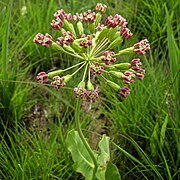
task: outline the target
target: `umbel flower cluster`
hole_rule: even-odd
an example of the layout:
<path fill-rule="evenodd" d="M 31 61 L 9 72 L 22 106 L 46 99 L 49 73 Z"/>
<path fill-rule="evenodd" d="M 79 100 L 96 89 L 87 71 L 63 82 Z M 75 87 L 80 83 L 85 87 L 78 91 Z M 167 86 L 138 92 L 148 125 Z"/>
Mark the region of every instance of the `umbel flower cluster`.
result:
<path fill-rule="evenodd" d="M 92 77 L 99 76 L 98 80 L 101 80 L 113 89 L 113 91 L 118 92 L 125 99 L 130 93 L 129 85 L 134 83 L 134 79 L 143 80 L 145 71 L 142 67 L 142 63 L 139 58 L 131 59 L 129 63 L 125 62 L 119 63 L 116 62 L 118 56 L 129 54 L 144 55 L 150 48 L 149 42 L 145 38 L 131 47 L 115 52 L 116 47 L 120 46 L 124 39 L 129 39 L 133 34 L 127 27 L 127 21 L 120 15 L 108 16 L 103 23 L 102 20 L 102 16 L 106 11 L 106 5 L 99 3 L 96 6 L 96 12 L 89 10 L 83 13 L 77 13 L 73 16 L 71 13 L 67 14 L 63 9 L 59 10 L 54 14 L 54 18 L 51 23 L 51 27 L 55 30 L 59 31 L 59 37 L 53 42 L 52 36 L 46 33 L 45 35 L 39 33 L 34 37 L 34 42 L 48 48 L 52 48 L 58 51 L 78 58 L 80 61 L 76 64 L 66 69 L 62 69 L 47 73 L 43 72 L 38 73 L 37 78 L 40 83 L 50 83 L 57 89 L 65 86 L 73 77 L 78 71 L 82 72 L 82 79 L 74 89 L 75 98 L 79 96 L 83 99 L 92 102 L 94 102 L 98 96 L 98 92 L 92 82 Z M 122 81 L 123 86 L 108 79 L 113 75 L 115 80 L 117 78 L 116 82 Z M 75 69 L 72 74 L 68 73 L 69 69 Z"/>

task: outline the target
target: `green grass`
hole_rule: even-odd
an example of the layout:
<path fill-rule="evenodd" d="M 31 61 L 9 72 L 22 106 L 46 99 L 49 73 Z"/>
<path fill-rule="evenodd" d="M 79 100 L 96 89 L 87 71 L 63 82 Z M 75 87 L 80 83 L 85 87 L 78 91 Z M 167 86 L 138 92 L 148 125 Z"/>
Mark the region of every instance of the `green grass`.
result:
<path fill-rule="evenodd" d="M 35 34 L 39 32 L 52 34 L 54 37 L 58 37 L 58 33 L 49 26 L 54 13 L 57 9 L 62 8 L 69 12 L 75 13 L 76 11 L 81 12 L 93 8 L 98 1 L 79 1 L 51 0 L 45 3 L 38 1 L 23 0 L 15 1 L 12 0 L 7 2 L 0 1 L 1 20 L 0 29 L 0 118 L 0 179 L 82 179 L 82 177 L 73 171 L 73 163 L 65 145 L 66 132 L 74 127 L 74 112 L 76 101 L 73 96 L 72 89 L 64 89 L 57 91 L 48 86 L 38 85 L 35 78 L 37 72 L 62 67 L 67 67 L 71 64 L 74 64 L 76 60 L 64 55 L 58 55 L 54 52 L 36 45 L 32 42 Z M 131 94 L 127 99 L 122 101 L 119 97 L 114 94 L 102 83 L 102 95 L 98 104 L 93 105 L 88 114 L 85 110 L 89 107 L 82 107 L 82 126 L 89 141 L 93 141 L 90 135 L 97 132 L 98 136 L 105 131 L 112 138 L 111 148 L 112 152 L 111 157 L 114 163 L 117 165 L 123 179 L 180 179 L 180 124 L 179 101 L 180 83 L 179 79 L 180 60 L 180 42 L 179 9 L 180 5 L 179 1 L 165 1 L 161 0 L 155 1 L 141 0 L 129 1 L 117 1 L 105 0 L 100 2 L 102 2 L 112 7 L 107 12 L 107 14 L 113 14 L 118 13 L 125 17 L 129 23 L 128 27 L 131 29 L 135 36 L 130 40 L 126 41 L 125 45 L 132 45 L 140 39 L 147 38 L 151 44 L 151 51 L 146 57 L 142 56 L 143 65 L 147 71 L 143 81 L 137 81 L 131 87 Z M 47 112 L 47 118 L 48 123 L 41 127 L 41 122 L 42 118 L 32 116 L 35 111 L 32 110 L 36 107 L 40 107 L 41 110 Z M 23 5 L 28 9 L 26 15 L 21 14 Z M 94 132 L 94 127 L 98 124 L 100 131 Z M 102 123 L 103 119 L 111 124 Z M 70 82 L 72 87 L 77 82 Z M 36 120 L 36 129 L 33 125 Z M 130 59 L 123 58 L 125 61 Z M 28 119 L 29 125 L 25 120 Z"/>

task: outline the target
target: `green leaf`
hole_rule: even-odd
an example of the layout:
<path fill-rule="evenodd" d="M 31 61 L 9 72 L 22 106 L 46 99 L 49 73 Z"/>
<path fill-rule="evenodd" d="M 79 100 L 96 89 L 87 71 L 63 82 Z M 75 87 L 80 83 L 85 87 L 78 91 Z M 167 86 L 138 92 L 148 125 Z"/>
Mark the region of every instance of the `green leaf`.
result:
<path fill-rule="evenodd" d="M 110 160 L 109 144 L 109 139 L 111 138 L 107 137 L 109 136 L 103 135 L 101 141 L 99 143 L 100 155 L 98 157 L 98 163 L 99 165 L 97 170 L 96 177 L 100 180 L 105 180 L 105 175 L 108 163 Z"/>
<path fill-rule="evenodd" d="M 155 155 L 157 151 L 157 149 L 159 138 L 158 133 L 159 129 L 159 125 L 157 122 L 154 128 L 153 132 L 150 139 L 150 143 L 152 154 L 153 155 Z"/>
<path fill-rule="evenodd" d="M 112 162 L 109 162 L 107 168 L 106 174 L 105 175 L 105 179 L 108 180 L 121 180 L 121 177 L 117 168 Z"/>
<path fill-rule="evenodd" d="M 165 136 L 168 120 L 168 113 L 165 118 L 164 122 L 161 128 L 160 139 L 160 143 L 163 148 Z"/>
<path fill-rule="evenodd" d="M 173 92 L 175 99 L 176 100 L 172 103 L 175 105 L 173 105 L 175 110 L 175 114 L 177 119 L 180 119 L 179 107 L 180 103 L 179 97 L 180 89 L 180 80 L 179 76 L 180 68 L 180 49 L 179 49 L 175 39 L 174 32 L 173 34 L 172 20 L 173 16 L 171 17 L 168 10 L 166 6 L 165 5 L 166 14 L 167 30 L 167 34 L 168 52 L 170 61 L 171 77 L 173 88 Z"/>
<path fill-rule="evenodd" d="M 80 173 L 84 176 L 86 180 L 92 180 L 93 176 L 93 171 L 95 167 L 92 159 L 82 141 L 77 131 L 75 130 L 71 130 L 68 134 L 66 140 L 67 147 L 70 152 L 71 152 L 72 158 L 74 162 L 74 165 L 75 171 Z M 97 154 L 96 155 L 97 157 Z"/>

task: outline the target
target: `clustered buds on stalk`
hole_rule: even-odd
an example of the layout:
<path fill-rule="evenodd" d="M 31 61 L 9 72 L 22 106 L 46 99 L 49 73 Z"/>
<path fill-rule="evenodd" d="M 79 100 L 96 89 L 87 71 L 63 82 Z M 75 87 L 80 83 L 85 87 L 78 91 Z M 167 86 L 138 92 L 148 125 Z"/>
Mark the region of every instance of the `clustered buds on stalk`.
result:
<path fill-rule="evenodd" d="M 60 45 L 61 46 L 65 44 L 68 45 L 70 45 L 74 40 L 73 36 L 71 32 L 67 31 L 68 32 L 63 32 L 63 36 L 62 36 L 58 38 L 57 39 L 56 44 Z"/>
<path fill-rule="evenodd" d="M 150 50 L 150 46 L 148 41 L 149 40 L 145 39 L 139 42 L 134 45 L 134 52 L 135 52 L 139 55 L 145 54 L 146 52 L 146 51 Z"/>
<path fill-rule="evenodd" d="M 40 33 L 39 33 L 35 36 L 34 41 L 35 43 L 40 44 L 45 47 L 47 48 L 51 45 L 53 41 L 52 40 L 52 36 L 46 33 L 45 35 L 44 35 Z"/>
<path fill-rule="evenodd" d="M 129 54 L 140 55 L 144 55 L 150 49 L 150 45 L 147 39 L 145 39 L 135 44 L 131 47 L 116 52 L 116 48 L 122 43 L 124 38 L 128 39 L 133 35 L 127 27 L 128 23 L 122 16 L 117 14 L 108 16 L 103 23 L 102 15 L 106 12 L 107 6 L 100 3 L 96 5 L 97 14 L 91 10 L 83 13 L 77 13 L 73 15 L 71 13 L 67 13 L 62 9 L 54 13 L 54 18 L 51 23 L 51 27 L 55 30 L 58 30 L 60 34 L 57 40 L 53 41 L 51 35 L 38 33 L 34 38 L 34 42 L 47 48 L 51 48 L 62 53 L 66 53 L 79 59 L 78 63 L 63 70 L 57 70 L 46 74 L 46 72 L 40 72 L 37 76 L 38 81 L 41 83 L 46 83 L 51 82 L 51 85 L 58 89 L 64 87 L 73 76 L 84 69 L 83 77 L 80 83 L 77 82 L 77 85 L 74 89 L 74 93 L 75 97 L 79 97 L 89 102 L 94 102 L 98 97 L 98 92 L 91 81 L 92 77 L 98 77 L 98 79 L 103 81 L 123 98 L 127 98 L 130 93 L 130 86 L 136 81 L 134 79 L 143 80 L 145 71 L 142 67 L 142 63 L 139 58 L 135 58 L 129 62 L 117 63 L 118 57 Z M 65 73 L 75 67 L 75 71 L 71 74 Z M 116 82 L 108 79 L 113 76 L 117 79 Z"/>
<path fill-rule="evenodd" d="M 47 72 L 41 72 L 37 74 L 37 76 L 38 82 L 43 84 L 44 83 L 48 83 L 48 74 L 45 73 Z"/>
<path fill-rule="evenodd" d="M 84 19 L 86 23 L 94 23 L 96 17 L 96 13 L 91 11 L 92 10 L 88 10 L 87 14 L 85 11 L 83 15 L 84 15 Z"/>
<path fill-rule="evenodd" d="M 100 66 L 98 62 L 95 62 L 94 64 L 90 66 L 91 71 L 91 75 L 95 76 L 97 73 L 97 75 L 101 75 L 103 70 L 104 70 L 104 66 Z"/>
<path fill-rule="evenodd" d="M 103 57 L 100 59 L 104 62 L 105 62 L 106 65 L 112 64 L 110 63 L 113 62 L 115 63 L 116 62 L 116 58 L 112 56 L 115 54 L 113 51 L 106 51 L 103 53 Z"/>
<path fill-rule="evenodd" d="M 80 42 L 80 46 L 84 46 L 82 47 L 86 48 L 91 45 L 92 45 L 91 35 L 90 37 L 90 35 L 86 35 L 84 34 L 80 37 L 82 37 L 82 41 Z"/>
<path fill-rule="evenodd" d="M 93 89 L 92 90 L 88 90 L 83 87 L 84 86 L 78 86 L 80 87 L 75 87 L 74 90 L 74 94 L 76 98 L 78 97 L 82 97 L 80 98 L 88 102 L 95 102 L 95 101 L 98 97 L 98 91 Z"/>
<path fill-rule="evenodd" d="M 65 82 L 63 81 L 66 80 L 62 77 L 58 76 L 54 76 L 53 78 L 53 82 L 51 82 L 51 86 L 52 85 L 57 89 L 58 89 L 65 86 Z"/>
<path fill-rule="evenodd" d="M 96 7 L 96 11 L 98 11 L 102 13 L 105 13 L 106 11 L 107 6 L 100 3 L 97 3 Z"/>

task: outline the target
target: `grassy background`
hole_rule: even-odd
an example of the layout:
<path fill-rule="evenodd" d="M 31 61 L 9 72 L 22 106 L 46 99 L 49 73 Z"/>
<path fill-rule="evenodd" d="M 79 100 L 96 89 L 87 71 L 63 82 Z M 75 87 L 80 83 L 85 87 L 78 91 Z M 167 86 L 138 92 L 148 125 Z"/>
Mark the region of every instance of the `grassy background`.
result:
<path fill-rule="evenodd" d="M 55 11 L 61 8 L 68 12 L 80 12 L 94 8 L 97 2 L 102 2 L 108 6 L 107 14 L 121 14 L 129 23 L 128 27 L 134 34 L 133 38 L 127 41 L 126 46 L 131 45 L 138 40 L 146 37 L 151 42 L 151 51 L 147 56 L 141 58 L 146 70 L 146 76 L 142 82 L 136 82 L 132 89 L 131 94 L 127 100 L 121 101 L 109 90 L 102 87 L 103 97 L 90 109 L 86 104 L 82 109 L 82 126 L 89 140 L 94 145 L 101 133 L 107 133 L 111 138 L 112 160 L 117 166 L 123 179 L 180 179 L 180 118 L 179 107 L 180 79 L 179 75 L 180 65 L 180 25 L 179 20 L 180 2 L 176 0 L 159 0 L 155 1 L 141 0 L 91 1 L 79 0 L 51 0 L 47 2 L 39 0 L 10 0 L 8 1 L 0 1 L 1 22 L 0 27 L 0 138 L 0 179 L 66 179 L 82 179 L 81 175 L 77 174 L 73 171 L 73 163 L 65 145 L 66 132 L 73 128 L 75 101 L 71 89 L 56 91 L 51 88 L 37 84 L 35 77 L 38 72 L 60 67 L 66 67 L 74 63 L 72 58 L 62 55 L 56 55 L 51 51 L 35 45 L 32 41 L 34 36 L 39 32 L 51 34 L 57 38 L 57 33 L 49 25 Z M 26 5 L 27 13 L 23 15 L 22 9 Z"/>

